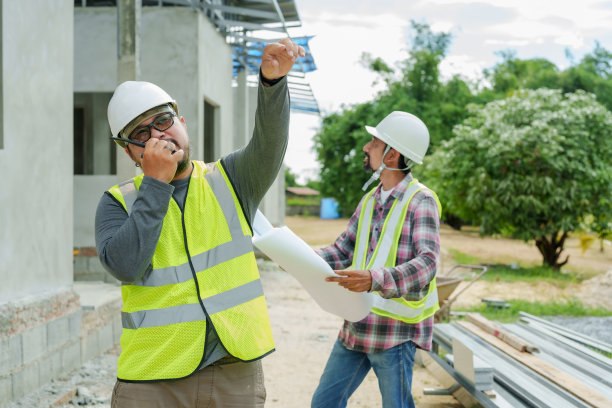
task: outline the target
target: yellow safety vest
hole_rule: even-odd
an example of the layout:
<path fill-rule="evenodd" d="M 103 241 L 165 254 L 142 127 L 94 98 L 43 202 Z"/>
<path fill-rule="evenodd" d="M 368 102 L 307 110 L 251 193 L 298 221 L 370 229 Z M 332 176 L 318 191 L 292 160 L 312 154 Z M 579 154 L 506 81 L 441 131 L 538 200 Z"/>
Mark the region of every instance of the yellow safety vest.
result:
<path fill-rule="evenodd" d="M 207 315 L 222 345 L 229 354 L 243 361 L 256 360 L 275 350 L 262 286 L 251 241 L 252 233 L 230 181 L 219 162 L 207 165 L 203 162 L 193 161 L 194 168 L 190 178 L 183 213 L 175 201 L 171 199 L 168 211 L 164 219 L 161 234 L 149 269 L 139 281 L 121 284 L 123 296 L 121 350 L 118 362 L 117 377 L 125 381 L 153 381 L 185 378 L 196 372 L 203 358 Z M 141 175 L 108 190 L 130 214 L 143 178 Z"/>
<path fill-rule="evenodd" d="M 366 270 L 384 267 L 396 267 L 397 250 L 408 208 L 412 199 L 417 192 L 428 188 L 413 179 L 402 197 L 394 202 L 384 222 L 380 237 L 376 247 L 367 265 L 366 263 L 374 204 L 373 194 L 376 188 L 372 189 L 365 197 L 359 219 L 353 262 L 351 269 L 356 270 Z M 439 308 L 435 277 L 430 283 L 428 291 L 425 297 L 417 301 L 410 301 L 403 298 L 385 299 L 377 291 L 371 312 L 381 316 L 385 316 L 408 323 L 418 323 L 434 315 Z M 435 193 L 430 190 L 434 196 L 441 213 L 441 205 Z"/>

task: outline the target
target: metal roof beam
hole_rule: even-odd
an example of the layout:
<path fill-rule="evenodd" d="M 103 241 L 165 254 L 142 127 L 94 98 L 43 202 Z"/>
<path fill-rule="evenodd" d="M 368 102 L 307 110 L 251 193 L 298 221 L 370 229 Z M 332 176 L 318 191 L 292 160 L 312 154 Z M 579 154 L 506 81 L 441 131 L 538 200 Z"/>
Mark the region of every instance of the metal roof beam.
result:
<path fill-rule="evenodd" d="M 289 89 L 290 93 L 297 95 L 312 97 L 314 96 L 312 92 L 310 91 L 301 90 L 292 88 L 289 83 Z"/>
<path fill-rule="evenodd" d="M 273 12 L 259 10 L 255 9 L 239 7 L 228 6 L 212 4 L 207 4 L 205 3 L 201 5 L 205 9 L 217 10 L 223 12 L 239 15 L 249 16 L 254 17 L 264 18 L 276 21 L 277 17 L 277 14 Z"/>
<path fill-rule="evenodd" d="M 310 86 L 308 84 L 304 84 L 296 83 L 295 82 L 291 84 L 296 87 L 296 89 L 306 90 L 310 90 Z"/>
<path fill-rule="evenodd" d="M 215 24 L 227 27 L 227 26 L 234 27 L 242 27 L 251 30 L 265 30 L 279 32 L 285 32 L 285 29 L 282 27 L 278 27 L 264 26 L 264 25 L 245 22 L 233 20 L 215 20 Z"/>

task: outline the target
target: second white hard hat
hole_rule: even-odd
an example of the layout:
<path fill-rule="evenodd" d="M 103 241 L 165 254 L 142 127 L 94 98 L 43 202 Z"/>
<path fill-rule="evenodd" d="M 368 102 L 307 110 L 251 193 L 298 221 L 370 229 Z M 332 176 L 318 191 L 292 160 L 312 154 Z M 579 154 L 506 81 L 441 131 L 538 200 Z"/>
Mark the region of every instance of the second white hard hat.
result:
<path fill-rule="evenodd" d="M 120 84 L 116 89 L 109 103 L 107 111 L 108 119 L 113 137 L 120 137 L 119 133 L 133 120 L 147 111 L 158 106 L 166 104 L 171 104 L 177 114 L 176 102 L 162 89 L 153 83 L 141 81 L 127 81 Z"/>
<path fill-rule="evenodd" d="M 405 157 L 421 165 L 428 148 L 430 139 L 428 130 L 425 124 L 417 117 L 409 113 L 398 111 L 394 111 L 384 118 L 375 128 L 370 126 L 365 126 L 366 130 L 371 134 L 384 142 L 394 149 L 398 151 Z"/>

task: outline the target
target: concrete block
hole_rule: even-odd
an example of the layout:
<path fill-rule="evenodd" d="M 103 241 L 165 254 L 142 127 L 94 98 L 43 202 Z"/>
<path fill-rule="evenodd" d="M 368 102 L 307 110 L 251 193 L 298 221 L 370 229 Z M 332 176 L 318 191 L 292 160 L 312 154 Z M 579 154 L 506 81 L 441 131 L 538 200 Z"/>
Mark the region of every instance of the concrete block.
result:
<path fill-rule="evenodd" d="M 83 361 L 87 361 L 99 355 L 100 353 L 99 339 L 98 334 L 96 329 L 92 331 L 88 332 L 86 336 L 82 340 L 82 351 Z"/>
<path fill-rule="evenodd" d="M 69 336 L 70 340 L 76 340 L 80 339 L 81 335 L 82 323 L 82 311 L 80 308 L 78 311 L 68 316 L 69 322 Z"/>
<path fill-rule="evenodd" d="M 22 335 L 23 357 L 23 363 L 26 364 L 37 359 L 47 352 L 47 330 L 46 325 L 43 324 L 23 332 Z"/>
<path fill-rule="evenodd" d="M 114 317 L 113 317 L 112 321 L 113 327 L 113 336 L 114 344 L 116 344 L 120 343 L 120 340 L 123 328 L 122 327 L 122 322 L 121 317 L 122 316 L 118 315 Z"/>
<path fill-rule="evenodd" d="M 81 345 L 80 341 L 75 341 L 70 343 L 64 348 L 60 351 L 61 357 L 61 366 L 62 372 L 67 372 L 72 370 L 81 366 L 82 362 L 81 353 Z"/>
<path fill-rule="evenodd" d="M 99 328 L 98 334 L 99 338 L 99 354 L 101 354 L 112 348 L 114 346 L 113 335 L 113 326 L 112 321 L 110 321 L 103 326 Z"/>
<path fill-rule="evenodd" d="M 23 396 L 27 393 L 37 389 L 40 385 L 39 378 L 39 363 L 36 361 L 26 365 L 21 369 L 15 372 L 11 375 L 12 379 L 12 396 L 14 400 Z"/>
<path fill-rule="evenodd" d="M 54 378 L 62 373 L 61 352 L 54 352 L 48 354 L 39 361 L 39 378 L 41 386 L 49 382 L 53 378 Z"/>
<path fill-rule="evenodd" d="M 23 364 L 22 339 L 21 333 L 20 334 L 1 339 L 0 342 L 0 376 L 7 374 Z"/>
<path fill-rule="evenodd" d="M 63 316 L 59 318 L 49 322 L 47 325 L 47 350 L 52 351 L 57 348 L 60 347 L 69 342 L 70 338 L 70 324 L 68 316 Z"/>
<path fill-rule="evenodd" d="M 0 404 L 4 404 L 4 403 L 12 400 L 12 384 L 10 375 L 5 377 L 0 377 Z"/>
<path fill-rule="evenodd" d="M 113 277 L 105 270 L 97 256 L 82 256 L 74 258 L 73 267 L 74 265 L 74 279 L 78 281 L 106 281 L 107 275 Z"/>

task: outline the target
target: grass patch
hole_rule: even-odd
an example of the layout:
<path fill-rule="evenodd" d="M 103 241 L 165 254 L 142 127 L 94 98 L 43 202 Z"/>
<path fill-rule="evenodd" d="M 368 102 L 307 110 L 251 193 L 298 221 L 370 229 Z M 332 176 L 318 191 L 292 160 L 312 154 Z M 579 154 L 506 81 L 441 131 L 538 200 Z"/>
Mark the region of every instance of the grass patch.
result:
<path fill-rule="evenodd" d="M 585 306 L 583 303 L 576 299 L 572 299 L 565 301 L 541 302 L 530 302 L 522 300 L 514 300 L 506 301 L 512 305 L 507 308 L 496 308 L 482 304 L 476 307 L 470 308 L 456 309 L 457 311 L 468 312 L 477 312 L 489 319 L 504 323 L 515 322 L 519 317 L 519 311 L 525 312 L 537 316 L 562 316 L 583 317 L 588 316 L 603 317 L 612 316 L 612 311 L 602 308 L 593 308 Z"/>
<path fill-rule="evenodd" d="M 543 266 L 525 267 L 520 267 L 514 268 L 507 266 L 495 266 L 488 269 L 481 279 L 489 281 L 502 282 L 513 282 L 517 281 L 530 282 L 547 282 L 559 286 L 563 286 L 570 283 L 580 283 L 584 278 L 574 272 L 560 272 L 548 267 Z"/>
<path fill-rule="evenodd" d="M 489 266 L 487 272 L 483 275 L 482 280 L 498 282 L 512 282 L 519 281 L 528 282 L 545 281 L 558 286 L 563 286 L 569 283 L 579 283 L 585 279 L 582 275 L 575 272 L 566 271 L 560 272 L 546 266 L 518 267 L 514 267 L 503 265 L 498 266 Z M 458 264 L 466 264 L 477 265 L 481 264 L 481 259 L 454 249 L 449 250 L 453 258 L 453 261 Z M 461 276 L 467 280 L 471 280 L 471 276 Z"/>
<path fill-rule="evenodd" d="M 321 202 L 321 198 L 317 196 L 318 197 L 297 197 L 287 198 L 286 201 L 286 205 L 289 206 L 320 206 Z"/>
<path fill-rule="evenodd" d="M 472 256 L 455 249 L 449 249 L 449 251 L 452 256 L 455 263 L 460 264 L 474 264 L 476 265 L 480 263 L 480 259 L 478 257 Z"/>

